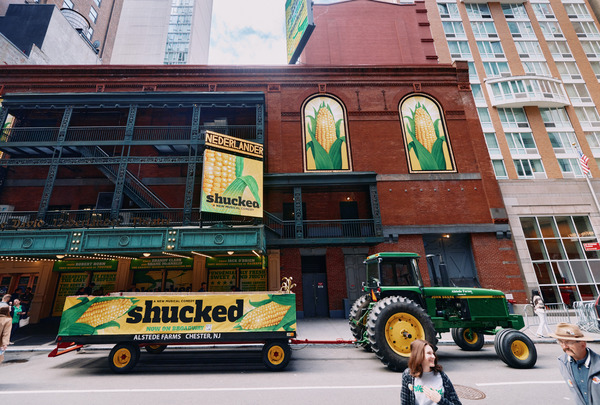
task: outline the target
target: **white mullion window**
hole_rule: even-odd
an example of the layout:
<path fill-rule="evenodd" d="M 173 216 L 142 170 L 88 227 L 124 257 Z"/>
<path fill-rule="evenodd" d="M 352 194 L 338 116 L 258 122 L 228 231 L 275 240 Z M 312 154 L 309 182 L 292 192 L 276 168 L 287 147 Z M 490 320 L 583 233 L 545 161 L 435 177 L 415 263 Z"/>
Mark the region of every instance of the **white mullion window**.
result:
<path fill-rule="evenodd" d="M 449 19 L 451 18 L 460 19 L 460 16 L 458 8 L 456 3 L 443 3 L 439 2 L 441 3 L 437 3 L 439 13 L 441 18 L 444 19 L 448 18 Z"/>
<path fill-rule="evenodd" d="M 584 133 L 587 141 L 592 151 L 593 155 L 596 159 L 600 157 L 600 131 L 590 131 Z"/>
<path fill-rule="evenodd" d="M 465 6 L 468 16 L 469 20 L 482 19 L 491 19 L 492 17 L 487 3 L 466 3 Z"/>
<path fill-rule="evenodd" d="M 544 60 L 543 53 L 539 44 L 539 42 L 533 41 L 514 41 L 515 45 L 517 49 L 520 59 L 540 59 Z"/>
<path fill-rule="evenodd" d="M 513 159 L 519 180 L 520 179 L 545 178 L 546 177 L 543 165 L 541 159 Z"/>
<path fill-rule="evenodd" d="M 504 58 L 505 56 L 503 51 L 502 46 L 500 41 L 476 41 L 477 43 L 478 49 L 482 59 Z"/>
<path fill-rule="evenodd" d="M 496 179 L 508 179 L 508 177 L 504 163 L 502 159 L 493 159 L 491 160 Z"/>
<path fill-rule="evenodd" d="M 539 24 L 542 31 L 545 39 L 563 38 L 564 36 L 557 21 L 539 21 Z"/>
<path fill-rule="evenodd" d="M 540 76 L 551 76 L 549 68 L 545 61 L 530 61 L 522 60 L 521 62 L 526 74 L 534 74 Z"/>
<path fill-rule="evenodd" d="M 485 73 L 488 78 L 495 77 L 501 77 L 510 75 L 510 70 L 507 62 L 502 62 L 495 61 L 491 62 L 483 62 Z"/>
<path fill-rule="evenodd" d="M 565 3 L 564 7 L 570 19 L 591 19 L 592 18 L 588 10 L 584 4 L 574 3 Z"/>
<path fill-rule="evenodd" d="M 464 28 L 461 21 L 443 21 L 442 23 L 446 38 L 466 38 Z"/>
<path fill-rule="evenodd" d="M 573 58 L 571 51 L 566 40 L 548 40 L 547 43 L 553 57 L 555 59 Z"/>
<path fill-rule="evenodd" d="M 539 153 L 532 134 L 531 132 L 505 132 L 506 139 L 511 153 L 511 156 L 516 157 L 520 155 L 536 155 L 536 157 L 539 157 Z"/>
<path fill-rule="evenodd" d="M 549 3 L 532 3 L 531 5 L 538 20 L 541 19 L 554 19 L 555 17 L 554 13 Z"/>
<path fill-rule="evenodd" d="M 530 128 L 525 112 L 523 108 L 499 108 L 497 109 L 502 125 L 505 130 L 516 129 Z"/>
<path fill-rule="evenodd" d="M 480 39 L 497 38 L 498 36 L 495 26 L 493 22 L 485 21 L 472 21 L 471 25 L 474 35 L 476 39 Z"/>
<path fill-rule="evenodd" d="M 564 87 L 573 105 L 582 104 L 588 104 L 592 103 L 592 100 L 585 84 L 586 83 L 564 83 Z"/>
<path fill-rule="evenodd" d="M 581 40 L 580 42 L 588 58 L 600 58 L 600 41 L 594 40 Z"/>
<path fill-rule="evenodd" d="M 579 120 L 582 127 L 593 128 L 600 128 L 600 117 L 595 107 L 590 106 L 588 107 L 574 107 L 575 112 Z"/>
<path fill-rule="evenodd" d="M 513 38 L 534 39 L 536 38 L 536 36 L 531 23 L 528 21 L 507 21 L 509 29 Z"/>
<path fill-rule="evenodd" d="M 556 128 L 572 130 L 573 128 L 570 120 L 565 108 L 540 108 L 540 113 L 546 128 Z"/>
<path fill-rule="evenodd" d="M 578 37 L 583 38 L 600 38 L 600 33 L 594 23 L 590 21 L 571 21 L 573 27 Z"/>
<path fill-rule="evenodd" d="M 471 59 L 472 55 L 467 41 L 447 41 L 451 56 L 454 59 Z"/>
<path fill-rule="evenodd" d="M 502 9 L 506 19 L 524 19 L 528 20 L 529 19 L 525 8 L 523 4 L 502 4 Z"/>

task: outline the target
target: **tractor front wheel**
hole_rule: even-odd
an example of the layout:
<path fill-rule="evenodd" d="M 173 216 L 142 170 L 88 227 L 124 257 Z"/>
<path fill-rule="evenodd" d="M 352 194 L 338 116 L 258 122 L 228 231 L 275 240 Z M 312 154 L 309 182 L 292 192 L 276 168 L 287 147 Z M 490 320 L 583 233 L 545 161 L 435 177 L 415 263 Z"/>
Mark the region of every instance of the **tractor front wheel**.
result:
<path fill-rule="evenodd" d="M 503 335 L 500 341 L 500 348 L 502 355 L 502 360 L 511 367 L 522 369 L 532 368 L 536 364 L 537 358 L 537 352 L 534 344 L 528 336 L 521 332 L 516 330 L 513 330 Z"/>
<path fill-rule="evenodd" d="M 475 331 L 470 328 L 453 328 L 451 331 L 451 335 L 455 343 L 462 349 L 466 351 L 476 351 L 481 350 L 484 344 L 484 336 L 482 333 Z"/>
<path fill-rule="evenodd" d="M 407 367 L 410 354 L 410 344 L 415 340 L 419 339 L 427 341 L 436 347 L 437 341 L 435 329 L 431 320 L 425 311 L 416 302 L 404 297 L 392 296 L 383 299 L 374 305 L 369 315 L 367 326 L 367 331 L 371 347 L 376 356 L 390 369 L 396 371 L 402 371 Z"/>
<path fill-rule="evenodd" d="M 349 313 L 349 322 L 352 335 L 355 339 L 361 343 L 358 344 L 367 351 L 371 351 L 368 341 L 364 341 L 360 342 L 364 337 L 364 333 L 366 330 L 367 317 L 365 314 L 370 303 L 369 295 L 364 294 L 353 303 Z"/>

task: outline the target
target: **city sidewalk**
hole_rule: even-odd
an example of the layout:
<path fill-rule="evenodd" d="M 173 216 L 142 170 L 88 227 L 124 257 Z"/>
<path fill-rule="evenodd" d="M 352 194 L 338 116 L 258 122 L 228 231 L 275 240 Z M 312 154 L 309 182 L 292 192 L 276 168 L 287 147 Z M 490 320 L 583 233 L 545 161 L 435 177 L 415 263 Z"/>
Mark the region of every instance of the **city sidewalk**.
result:
<path fill-rule="evenodd" d="M 312 341 L 337 341 L 344 342 L 353 340 L 349 325 L 348 320 L 337 318 L 312 318 L 308 319 L 297 319 L 297 340 L 301 341 L 305 340 Z M 55 340 L 59 324 L 59 319 L 46 319 L 37 324 L 25 326 L 18 331 L 13 344 L 8 347 L 7 352 L 52 351 L 56 346 Z M 535 333 L 536 326 L 532 326 L 523 330 L 536 344 L 555 343 L 555 339 L 549 338 L 536 338 Z M 438 345 L 453 345 L 454 343 L 449 333 L 443 333 Z M 101 350 L 110 349 L 113 345 L 95 345 L 89 347 Z M 494 336 L 485 336 L 485 344 L 493 344 Z M 594 342 L 600 342 L 600 334 L 586 333 L 594 338 Z M 555 325 L 550 325 L 550 329 L 554 330 Z"/>

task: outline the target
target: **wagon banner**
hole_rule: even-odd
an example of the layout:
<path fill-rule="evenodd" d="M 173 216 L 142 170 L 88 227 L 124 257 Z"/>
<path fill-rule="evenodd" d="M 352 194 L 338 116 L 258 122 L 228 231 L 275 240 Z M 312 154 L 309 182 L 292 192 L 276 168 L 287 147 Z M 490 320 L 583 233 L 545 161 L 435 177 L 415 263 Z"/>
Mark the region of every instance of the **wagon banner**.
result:
<path fill-rule="evenodd" d="M 211 336 L 222 333 L 259 332 L 296 332 L 296 313 L 295 294 L 260 292 L 262 293 L 210 293 L 182 295 L 137 295 L 102 297 L 66 297 L 65 304 L 58 336 L 90 336 L 131 335 L 133 340 L 170 341 L 179 339 L 186 340 L 199 340 L 193 334 L 207 334 Z"/>

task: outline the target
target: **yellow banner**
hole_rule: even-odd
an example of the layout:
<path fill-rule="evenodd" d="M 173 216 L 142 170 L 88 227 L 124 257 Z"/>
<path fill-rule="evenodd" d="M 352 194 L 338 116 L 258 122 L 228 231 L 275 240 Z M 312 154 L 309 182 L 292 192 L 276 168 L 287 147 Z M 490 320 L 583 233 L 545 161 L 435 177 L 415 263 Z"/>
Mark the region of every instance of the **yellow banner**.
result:
<path fill-rule="evenodd" d="M 111 297 L 66 297 L 58 336 L 126 335 L 135 335 L 132 340 L 194 340 L 194 334 L 207 334 L 257 332 L 296 332 L 296 313 L 295 294 L 273 293 L 260 293 L 203 293 L 184 295 L 135 295 Z"/>
<path fill-rule="evenodd" d="M 207 149 L 204 153 L 203 173 L 201 203 L 201 211 L 263 218 L 262 196 L 263 192 L 263 162 L 230 154 Z"/>

